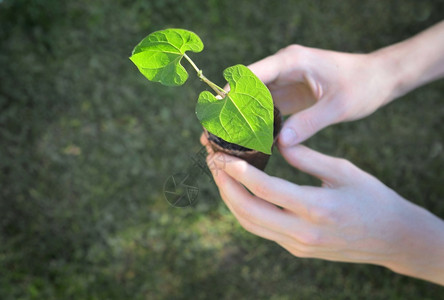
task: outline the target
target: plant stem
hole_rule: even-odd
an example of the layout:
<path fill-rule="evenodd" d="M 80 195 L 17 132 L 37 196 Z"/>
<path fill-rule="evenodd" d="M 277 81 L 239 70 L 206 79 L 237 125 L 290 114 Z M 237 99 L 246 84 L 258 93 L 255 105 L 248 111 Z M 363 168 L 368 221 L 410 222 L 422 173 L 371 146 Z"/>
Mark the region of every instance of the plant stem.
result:
<path fill-rule="evenodd" d="M 211 81 L 203 75 L 202 70 L 200 70 L 192 60 L 185 54 L 184 55 L 184 56 L 196 71 L 198 77 L 212 88 L 217 94 L 223 98 L 225 98 L 225 97 L 227 93 L 226 91 Z"/>
<path fill-rule="evenodd" d="M 191 59 L 184 53 L 183 56 L 184 54 L 184 56 L 196 71 L 197 73 L 201 72 L 201 71 Z"/>

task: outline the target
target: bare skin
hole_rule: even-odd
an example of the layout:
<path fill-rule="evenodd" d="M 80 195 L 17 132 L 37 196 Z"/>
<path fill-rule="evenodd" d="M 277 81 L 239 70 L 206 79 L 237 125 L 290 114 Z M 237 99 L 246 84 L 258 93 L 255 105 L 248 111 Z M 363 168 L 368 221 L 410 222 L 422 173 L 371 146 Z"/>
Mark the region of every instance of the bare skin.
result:
<path fill-rule="evenodd" d="M 245 229 L 259 236 L 276 242 L 296 256 L 338 261 L 381 265 L 399 273 L 444 285 L 444 221 L 422 208 L 406 200 L 372 176 L 345 160 L 324 155 L 299 144 L 323 128 L 332 124 L 363 118 L 384 105 L 415 88 L 444 76 L 444 21 L 412 38 L 369 54 L 351 54 L 308 48 L 296 45 L 290 46 L 250 66 L 253 71 L 269 88 L 277 105 L 284 114 L 291 114 L 279 137 L 279 150 L 290 165 L 323 181 L 322 187 L 303 186 L 275 177 L 270 176 L 239 159 L 210 151 L 211 170 L 223 200 Z M 201 141 L 205 146 L 208 142 L 203 135 Z"/>

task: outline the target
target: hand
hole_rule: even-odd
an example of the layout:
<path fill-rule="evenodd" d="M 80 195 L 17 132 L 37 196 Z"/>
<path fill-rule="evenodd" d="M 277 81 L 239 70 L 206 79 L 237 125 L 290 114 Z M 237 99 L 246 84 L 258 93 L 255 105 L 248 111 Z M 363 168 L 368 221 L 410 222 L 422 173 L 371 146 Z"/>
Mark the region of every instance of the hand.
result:
<path fill-rule="evenodd" d="M 407 201 L 372 176 L 362 171 L 346 160 L 327 156 L 300 145 L 288 148 L 280 147 L 281 153 L 288 162 L 298 169 L 322 180 L 322 187 L 301 186 L 266 174 L 240 159 L 219 153 L 209 155 L 208 161 L 222 198 L 244 228 L 254 234 L 276 242 L 295 256 L 317 258 L 335 261 L 367 263 L 385 266 L 396 272 L 444 284 L 444 222 L 427 211 Z M 205 136 L 201 136 L 201 143 L 206 144 Z"/>
<path fill-rule="evenodd" d="M 297 45 L 292 45 L 248 67 L 266 84 L 271 92 L 276 105 L 284 115 L 293 114 L 285 123 L 279 137 L 279 144 L 289 146 L 303 141 L 325 127 L 335 123 L 359 119 L 372 113 L 384 103 L 388 102 L 391 98 L 392 87 L 389 75 L 385 70 L 380 60 L 369 54 L 349 54 L 310 48 Z"/>
<path fill-rule="evenodd" d="M 279 137 L 279 143 L 284 146 L 289 146 L 302 142 L 326 126 L 339 122 L 355 120 L 367 116 L 383 105 L 428 82 L 444 77 L 444 20 L 434 26 L 409 39 L 368 54 L 352 54 L 329 51 L 293 45 L 249 66 L 252 71 L 269 87 L 275 103 L 284 115 L 293 114 L 285 123 Z"/>

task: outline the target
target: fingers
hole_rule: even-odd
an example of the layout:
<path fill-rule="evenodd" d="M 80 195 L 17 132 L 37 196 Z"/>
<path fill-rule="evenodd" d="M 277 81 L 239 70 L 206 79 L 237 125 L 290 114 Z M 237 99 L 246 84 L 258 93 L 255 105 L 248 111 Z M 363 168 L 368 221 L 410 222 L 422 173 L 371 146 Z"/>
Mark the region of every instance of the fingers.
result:
<path fill-rule="evenodd" d="M 248 66 L 248 67 L 263 83 L 267 85 L 271 83 L 277 79 L 280 73 L 283 66 L 282 60 L 280 56 L 275 54 L 267 57 Z M 228 84 L 224 86 L 224 91 L 229 91 L 230 89 Z"/>
<path fill-rule="evenodd" d="M 267 202 L 262 200 L 255 196 L 250 194 L 245 188 L 234 179 L 222 170 L 213 168 L 212 170 L 213 176 L 221 194 L 229 207 L 240 220 L 248 220 L 258 226 L 268 228 L 275 232 L 283 233 L 287 231 L 287 229 L 295 226 L 297 222 L 295 218 L 291 216 L 285 211 Z"/>
<path fill-rule="evenodd" d="M 335 122 L 336 118 L 336 115 L 326 101 L 320 101 L 308 108 L 295 114 L 287 119 L 279 135 L 278 142 L 280 145 L 288 147 L 300 143 L 304 141 L 322 129 Z"/>
<path fill-rule="evenodd" d="M 285 210 L 283 210 L 251 194 L 238 182 L 221 170 L 216 172 L 212 169 L 213 175 L 220 192 L 222 198 L 230 210 L 236 217 L 241 225 L 248 231 L 264 238 L 278 242 L 296 246 L 300 249 L 306 249 L 320 245 L 319 235 L 317 235 L 317 231 L 307 226 L 308 224 L 305 220 Z"/>
<path fill-rule="evenodd" d="M 292 245 L 301 251 L 319 247 L 329 241 L 328 237 L 322 235 L 320 228 L 316 225 L 312 225 L 312 220 L 306 218 L 316 217 L 315 221 L 327 224 L 327 215 L 318 209 L 313 210 L 308 216 L 301 217 L 285 209 L 281 209 L 270 203 L 251 194 L 237 181 L 222 170 L 215 171 L 213 168 L 213 175 L 220 192 L 222 198 L 244 228 L 248 231 L 265 238 L 281 243 Z"/>
<path fill-rule="evenodd" d="M 279 142 L 284 146 L 291 146 L 306 140 L 318 131 L 329 125 L 334 123 L 338 118 L 338 109 L 332 106 L 331 102 L 324 100 L 325 87 L 319 82 L 319 78 L 312 73 L 317 71 L 313 70 L 307 62 L 317 58 L 311 54 L 313 50 L 297 45 L 292 45 L 283 49 L 271 56 L 265 58 L 249 66 L 249 67 L 270 89 L 275 100 L 275 104 L 285 113 L 300 111 L 287 119 L 279 136 Z"/>
<path fill-rule="evenodd" d="M 294 246 L 294 243 L 278 242 L 279 245 L 293 255 L 297 257 L 306 258 L 312 257 L 309 253 L 309 252 L 300 250 Z"/>
<path fill-rule="evenodd" d="M 209 142 L 205 133 L 204 131 L 201 135 L 200 139 L 200 143 L 204 146 L 205 146 L 206 150 L 208 154 L 212 154 L 213 152 L 213 150 L 209 143 Z"/>
<path fill-rule="evenodd" d="M 325 155 L 301 145 L 297 145 L 290 147 L 284 147 L 279 145 L 279 150 L 285 159 L 293 166 L 302 171 L 320 179 L 328 186 L 334 186 L 341 185 L 350 180 L 355 179 L 360 176 L 360 172 L 356 172 L 358 169 L 346 160 Z"/>
<path fill-rule="evenodd" d="M 216 170 L 222 170 L 234 179 L 242 184 L 256 196 L 269 202 L 294 212 L 299 215 L 305 215 L 315 203 L 314 199 L 319 198 L 320 188 L 314 187 L 300 186 L 276 177 L 270 176 L 249 164 L 241 159 L 220 153 L 217 153 L 210 158 L 211 162 Z"/>
<path fill-rule="evenodd" d="M 280 56 L 275 54 L 267 57 L 248 66 L 249 69 L 266 85 L 271 83 L 275 81 L 278 77 L 283 67 L 282 60 Z"/>
<path fill-rule="evenodd" d="M 304 82 L 305 67 L 304 64 L 305 63 L 304 54 L 304 47 L 297 45 L 291 45 L 282 49 L 275 54 L 267 57 L 248 66 L 259 79 L 267 85 L 268 85 L 278 80 L 284 84 L 287 82 Z"/>
<path fill-rule="evenodd" d="M 221 190 L 220 193 L 222 199 L 233 214 L 239 222 L 242 227 L 249 232 L 266 239 L 278 242 L 285 243 L 292 243 L 292 239 L 288 236 L 279 232 L 274 231 L 269 228 L 256 224 L 239 214 L 236 209 L 234 204 L 231 202 L 230 198 L 225 195 Z M 225 176 L 229 176 L 226 173 Z"/>
<path fill-rule="evenodd" d="M 208 144 L 208 140 L 205 134 L 206 133 L 202 133 L 200 137 L 200 143 L 204 146 L 206 146 Z"/>

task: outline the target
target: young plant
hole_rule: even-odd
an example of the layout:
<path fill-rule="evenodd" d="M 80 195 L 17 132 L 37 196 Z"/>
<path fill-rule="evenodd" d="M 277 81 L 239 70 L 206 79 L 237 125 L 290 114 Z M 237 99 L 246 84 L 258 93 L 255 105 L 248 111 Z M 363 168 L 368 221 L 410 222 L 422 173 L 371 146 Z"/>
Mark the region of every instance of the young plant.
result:
<path fill-rule="evenodd" d="M 167 86 L 179 86 L 185 83 L 189 75 L 181 63 L 182 58 L 186 59 L 197 72 L 197 76 L 215 92 L 216 96 L 208 91 L 202 92 L 199 96 L 196 107 L 196 114 L 202 125 L 209 132 L 229 142 L 270 155 L 273 142 L 273 128 L 274 108 L 271 95 L 267 87 L 244 65 L 235 65 L 224 70 L 223 74 L 230 87 L 231 91 L 227 92 L 204 76 L 202 72 L 185 52 L 201 52 L 204 46 L 201 40 L 195 33 L 182 29 L 167 29 L 152 33 L 142 40 L 133 50 L 130 60 L 137 66 L 139 70 L 148 80 L 158 82 Z"/>

